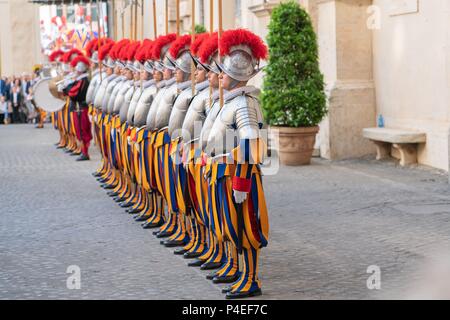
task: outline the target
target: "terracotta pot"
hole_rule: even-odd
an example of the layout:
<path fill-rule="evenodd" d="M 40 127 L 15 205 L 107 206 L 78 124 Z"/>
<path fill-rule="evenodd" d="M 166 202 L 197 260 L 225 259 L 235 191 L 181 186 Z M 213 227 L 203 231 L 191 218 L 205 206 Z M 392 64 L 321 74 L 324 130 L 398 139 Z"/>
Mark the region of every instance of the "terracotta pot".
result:
<path fill-rule="evenodd" d="M 279 152 L 280 162 L 285 165 L 291 166 L 310 165 L 317 134 L 319 131 L 319 126 L 315 127 L 294 128 L 288 127 L 271 127 L 271 131 L 275 138 L 278 133 L 279 141 Z"/>

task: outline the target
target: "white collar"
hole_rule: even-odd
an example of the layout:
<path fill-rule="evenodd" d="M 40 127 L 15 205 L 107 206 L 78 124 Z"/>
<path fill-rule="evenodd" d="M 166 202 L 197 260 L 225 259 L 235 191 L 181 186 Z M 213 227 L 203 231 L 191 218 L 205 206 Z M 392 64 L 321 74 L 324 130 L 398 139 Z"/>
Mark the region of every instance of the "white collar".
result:
<path fill-rule="evenodd" d="M 245 87 L 240 87 L 232 90 L 224 94 L 224 101 L 227 102 L 233 99 L 238 96 L 243 95 L 245 95 L 252 92 L 257 91 L 257 88 L 253 86 L 243 86 Z"/>

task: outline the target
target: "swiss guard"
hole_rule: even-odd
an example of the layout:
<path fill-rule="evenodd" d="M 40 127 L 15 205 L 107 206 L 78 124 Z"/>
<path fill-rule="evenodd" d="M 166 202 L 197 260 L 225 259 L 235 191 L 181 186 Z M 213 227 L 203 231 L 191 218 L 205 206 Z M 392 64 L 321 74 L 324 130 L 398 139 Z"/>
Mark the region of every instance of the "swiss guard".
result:
<path fill-rule="evenodd" d="M 88 73 L 90 62 L 84 55 L 79 55 L 70 62 L 70 65 L 73 69 L 74 74 L 69 84 L 64 87 L 63 90 L 64 94 L 68 96 L 70 100 L 69 107 L 70 112 L 74 112 L 72 119 L 77 139 L 81 145 L 81 154 L 77 161 L 85 161 L 90 159 L 88 150 L 92 139 L 91 124 L 88 113 L 88 105 L 86 102 L 86 95 L 89 85 Z"/>
<path fill-rule="evenodd" d="M 219 240 L 226 241 L 233 252 L 235 249 L 241 257 L 239 267 L 240 275 L 237 281 L 223 290 L 227 299 L 234 299 L 262 295 L 261 285 L 258 275 L 258 261 L 260 249 L 266 246 L 269 233 L 268 214 L 262 184 L 260 164 L 265 150 L 260 131 L 263 125 L 263 118 L 259 102 L 257 98 L 258 91 L 255 87 L 247 85 L 248 81 L 259 72 L 259 60 L 267 58 L 267 48 L 259 37 L 247 30 L 240 29 L 225 31 L 220 40 L 221 63 L 214 62 L 221 72 L 220 76 L 223 87 L 227 92 L 224 97 L 224 104 L 221 108 L 208 135 L 205 151 L 212 161 L 212 168 L 210 172 L 209 181 L 212 187 L 210 198 L 214 215 L 221 216 L 216 221 L 215 232 Z"/>

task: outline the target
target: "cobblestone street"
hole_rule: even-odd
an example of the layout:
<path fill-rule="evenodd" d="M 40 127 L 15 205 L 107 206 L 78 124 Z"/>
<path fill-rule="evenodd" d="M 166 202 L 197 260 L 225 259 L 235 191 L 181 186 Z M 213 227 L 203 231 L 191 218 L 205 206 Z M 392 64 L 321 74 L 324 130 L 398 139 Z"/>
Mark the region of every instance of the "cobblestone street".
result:
<path fill-rule="evenodd" d="M 261 260 L 261 277 L 263 284 L 263 299 L 355 299 L 414 298 L 437 290 L 441 294 L 450 281 L 450 199 L 446 173 L 424 167 L 400 168 L 393 162 L 377 162 L 371 159 L 334 162 L 315 159 L 312 166 L 296 168 L 282 167 L 277 175 L 264 177 L 271 224 L 269 247 L 263 250 Z M 162 247 L 150 231 L 145 230 L 110 199 L 91 174 L 99 165 L 99 153 L 93 151 L 93 161 L 80 163 L 52 145 L 57 141 L 57 132 L 48 126 L 40 131 L 29 125 L 2 126 L 0 133 L 0 299 L 224 299 L 219 287 L 205 279 L 206 272 L 186 267 L 186 260 L 173 255 L 173 250 Z M 81 268 L 81 290 L 70 290 L 66 288 L 67 268 L 75 264 Z M 381 269 L 381 290 L 368 290 L 366 282 L 370 275 L 366 270 L 374 264 Z"/>

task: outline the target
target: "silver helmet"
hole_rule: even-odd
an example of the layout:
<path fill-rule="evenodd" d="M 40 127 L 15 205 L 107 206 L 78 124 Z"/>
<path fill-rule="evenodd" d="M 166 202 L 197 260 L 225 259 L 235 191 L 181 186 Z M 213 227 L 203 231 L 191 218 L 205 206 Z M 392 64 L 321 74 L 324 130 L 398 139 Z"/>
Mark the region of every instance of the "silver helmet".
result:
<path fill-rule="evenodd" d="M 151 60 L 147 60 L 144 64 L 144 70 L 149 73 L 153 73 L 154 69 L 154 65 L 152 61 Z"/>
<path fill-rule="evenodd" d="M 191 74 L 192 58 L 189 49 L 183 51 L 179 54 L 177 59 L 173 61 L 173 63 L 177 69 L 179 69 L 185 73 Z"/>
<path fill-rule="evenodd" d="M 99 63 L 98 55 L 98 51 L 94 51 L 92 54 L 92 57 L 90 59 L 92 63 L 97 64 Z"/>
<path fill-rule="evenodd" d="M 115 66 L 115 62 L 112 58 L 108 56 L 103 62 L 103 66 L 104 65 L 109 68 L 114 68 Z"/>
<path fill-rule="evenodd" d="M 245 45 L 240 45 L 232 48 L 227 56 L 224 57 L 222 63 L 216 63 L 219 69 L 228 75 L 232 78 L 239 81 L 247 81 L 254 77 L 261 69 L 259 67 L 259 61 L 253 57 L 251 49 Z"/>

